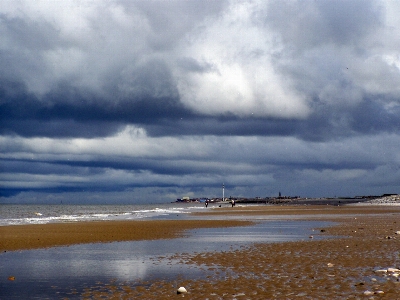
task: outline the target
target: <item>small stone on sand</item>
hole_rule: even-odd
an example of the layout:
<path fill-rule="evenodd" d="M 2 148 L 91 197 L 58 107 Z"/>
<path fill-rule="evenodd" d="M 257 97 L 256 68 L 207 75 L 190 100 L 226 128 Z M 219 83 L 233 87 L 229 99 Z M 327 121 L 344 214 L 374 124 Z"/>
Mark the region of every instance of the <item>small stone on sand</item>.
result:
<path fill-rule="evenodd" d="M 177 291 L 177 294 L 180 294 L 187 293 L 187 290 L 183 287 L 179 287 Z"/>

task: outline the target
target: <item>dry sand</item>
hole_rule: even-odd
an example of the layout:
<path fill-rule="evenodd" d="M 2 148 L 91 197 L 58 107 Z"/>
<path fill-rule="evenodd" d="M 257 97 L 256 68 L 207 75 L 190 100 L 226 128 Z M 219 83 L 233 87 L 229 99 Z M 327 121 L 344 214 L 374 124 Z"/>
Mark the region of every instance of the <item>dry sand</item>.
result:
<path fill-rule="evenodd" d="M 173 281 L 143 282 L 109 282 L 90 287 L 79 297 L 85 299 L 168 299 L 172 298 L 199 299 L 400 299 L 400 281 L 390 273 L 376 273 L 377 269 L 400 268 L 400 235 L 395 233 L 400 230 L 400 207 L 377 207 L 371 206 L 363 207 L 301 206 L 260 206 L 258 207 L 242 207 L 214 209 L 206 213 L 221 216 L 228 214 L 251 216 L 252 215 L 277 215 L 303 217 L 308 220 L 313 219 L 334 221 L 338 224 L 332 227 L 315 229 L 314 235 L 321 234 L 334 238 L 319 240 L 310 238 L 305 241 L 265 244 L 256 244 L 237 250 L 218 252 L 187 254 L 177 256 L 183 263 L 197 265 L 214 271 L 214 275 L 202 280 L 187 280 L 183 278 L 178 282 Z M 182 233 L 181 229 L 208 226 L 215 226 L 221 222 L 203 221 L 175 221 L 161 225 L 155 221 L 150 221 L 156 225 L 153 230 L 147 229 L 148 238 L 168 238 Z M 68 227 L 67 237 L 71 230 L 94 225 L 82 224 L 59 224 L 65 226 L 63 233 Z M 91 234 L 92 230 L 86 229 L 80 235 L 79 243 L 90 239 L 81 237 Z M 188 294 L 176 295 L 177 286 L 183 286 L 188 290 Z M 35 225 L 32 232 L 44 232 L 47 225 Z M 109 235 L 113 233 L 117 226 L 110 222 Z M 101 241 L 121 240 L 114 235 Z M 153 236 L 155 228 L 162 231 Z M 105 223 L 101 223 L 101 228 L 107 227 Z M 165 226 L 176 223 L 181 225 Z M 11 233 L 7 238 L 13 238 Z M 133 239 L 127 237 L 123 240 Z"/>

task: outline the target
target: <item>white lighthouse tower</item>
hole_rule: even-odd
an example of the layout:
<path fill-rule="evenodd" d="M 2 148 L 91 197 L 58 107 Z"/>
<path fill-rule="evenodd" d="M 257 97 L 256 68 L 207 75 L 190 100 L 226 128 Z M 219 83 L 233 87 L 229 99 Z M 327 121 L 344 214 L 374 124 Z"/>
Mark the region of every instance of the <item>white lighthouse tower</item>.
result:
<path fill-rule="evenodd" d="M 225 201 L 224 192 L 224 184 L 223 182 L 222 189 L 222 193 L 223 193 L 222 197 L 222 201 Z"/>

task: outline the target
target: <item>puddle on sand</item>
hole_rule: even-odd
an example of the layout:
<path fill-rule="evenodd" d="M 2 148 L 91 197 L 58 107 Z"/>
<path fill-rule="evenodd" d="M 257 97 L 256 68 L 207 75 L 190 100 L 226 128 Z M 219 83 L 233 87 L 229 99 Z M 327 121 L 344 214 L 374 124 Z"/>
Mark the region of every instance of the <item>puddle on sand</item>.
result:
<path fill-rule="evenodd" d="M 38 299 L 72 297 L 71 290 L 79 294 L 87 287 L 94 286 L 100 282 L 110 282 L 114 280 L 120 282 L 148 281 L 157 280 L 173 280 L 177 278 L 204 278 L 211 271 L 182 264 L 172 264 L 167 260 L 158 260 L 157 257 L 168 256 L 178 253 L 185 253 L 232 250 L 256 242 L 266 242 L 289 241 L 307 239 L 312 232 L 311 228 L 325 227 L 332 224 L 328 222 L 312 221 L 282 221 L 270 220 L 243 227 L 197 229 L 190 230 L 187 238 L 166 240 L 123 242 L 105 243 L 77 245 L 37 250 L 8 252 L 0 254 L 0 299 Z M 7 280 L 12 275 L 16 280 Z M 313 238 L 320 238 L 316 234 Z"/>

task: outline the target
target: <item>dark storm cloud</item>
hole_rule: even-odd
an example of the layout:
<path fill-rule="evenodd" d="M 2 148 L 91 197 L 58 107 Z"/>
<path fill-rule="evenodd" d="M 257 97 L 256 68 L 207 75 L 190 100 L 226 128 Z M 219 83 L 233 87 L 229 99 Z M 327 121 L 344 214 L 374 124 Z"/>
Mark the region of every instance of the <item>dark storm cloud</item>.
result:
<path fill-rule="evenodd" d="M 396 133 L 400 132 L 400 107 L 395 107 L 389 111 L 382 106 L 377 99 L 372 100 L 368 100 L 364 101 L 361 105 L 355 108 L 352 112 L 352 122 L 351 127 L 360 133 L 369 134 L 378 134 L 383 132 Z"/>
<path fill-rule="evenodd" d="M 217 117 L 203 116 L 190 112 L 180 103 L 179 99 L 146 97 L 146 91 L 142 92 L 127 99 L 116 99 L 114 103 L 90 93 L 86 93 L 65 85 L 50 93 L 40 100 L 34 95 L 29 93 L 22 84 L 3 80 L 0 91 L 1 102 L 0 106 L 1 132 L 5 134 L 17 134 L 23 136 L 74 137 L 88 137 L 107 136 L 116 132 L 126 123 L 140 124 L 146 127 L 149 134 L 154 136 L 173 135 L 233 135 L 246 136 L 250 135 L 269 136 L 297 136 L 302 139 L 319 140 L 327 140 L 337 137 L 349 136 L 359 133 L 365 134 L 379 132 L 396 132 L 399 128 L 398 107 L 391 111 L 386 110 L 383 106 L 383 102 L 378 99 L 366 100 L 354 107 L 344 109 L 321 104 L 315 107 L 312 117 L 306 120 L 290 120 L 274 118 L 241 118 L 232 115 Z M 142 86 L 144 90 L 148 81 L 144 80 Z"/>
<path fill-rule="evenodd" d="M 370 99 L 369 105 L 363 100 L 349 109 L 347 105 L 338 106 L 321 97 L 330 97 L 338 91 L 355 92 L 354 84 L 340 73 L 345 67 L 348 58 L 337 56 L 335 50 L 314 50 L 327 44 L 352 47 L 354 51 L 363 46 L 368 36 L 382 26 L 382 9 L 372 1 L 357 1 L 285 2 L 271 1 L 265 8 L 260 7 L 255 17 L 265 19 L 267 25 L 282 37 L 285 46 L 307 52 L 299 57 L 296 50 L 289 59 L 290 65 L 284 65 L 278 57 L 274 64 L 277 71 L 295 80 L 295 84 L 307 97 L 313 112 L 306 118 L 283 118 L 271 116 L 239 116 L 225 111 L 213 116 L 194 111 L 182 102 L 169 62 L 164 57 L 144 59 L 136 63 L 137 57 L 132 56 L 133 64 L 128 60 L 126 65 L 116 64 L 108 74 L 104 74 L 99 91 L 62 79 L 54 82 L 50 90 L 41 94 L 31 92 L 23 81 L 17 78 L 26 67 L 38 71 L 44 68 L 43 56 L 31 57 L 37 52 L 54 48 L 56 44 L 69 47 L 73 46 L 73 40 L 63 39 L 54 25 L 43 20 L 32 25 L 32 20 L 2 15 L 3 30 L 16 49 L 3 52 L 2 66 L 3 78 L 0 83 L 1 133 L 6 134 L 16 134 L 24 136 L 75 137 L 90 137 L 105 136 L 115 133 L 126 124 L 139 124 L 145 127 L 150 135 L 248 135 L 295 136 L 306 139 L 321 140 L 350 135 L 359 132 L 366 134 L 370 130 L 396 131 L 398 124 L 391 112 L 386 113 L 373 98 L 380 95 L 361 95 Z M 146 16 L 157 42 L 167 44 L 181 38 L 205 16 L 212 16 L 228 6 L 223 2 L 212 2 L 212 6 L 189 2 L 184 4 L 151 2 L 124 6 L 127 12 L 139 10 Z M 217 68 L 212 63 L 181 56 L 177 61 L 179 68 L 187 72 L 208 74 Z M 360 112 L 372 123 L 367 126 L 360 126 Z M 151 41 L 148 47 L 168 52 L 172 46 L 153 46 Z M 333 84 L 333 90 L 327 94 L 314 94 Z M 376 119 L 376 109 L 385 121 L 382 127 Z M 23 49 L 29 49 L 27 58 L 22 55 Z M 154 11 L 154 5 L 166 7 Z M 283 16 L 292 16 L 289 24 Z M 307 51 L 317 51 L 311 57 Z M 286 57 L 291 51 L 282 51 Z M 197 18 L 189 19 L 196 13 Z"/>
<path fill-rule="evenodd" d="M 128 95 L 115 94 L 115 99 L 105 99 L 88 91 L 83 91 L 65 84 L 60 85 L 53 91 L 39 99 L 33 94 L 28 92 L 23 84 L 6 80 L 0 81 L 0 126 L 2 134 L 17 134 L 23 136 L 76 137 L 86 137 L 105 136 L 115 133 L 123 124 L 130 123 L 143 124 L 156 123 L 163 119 L 176 120 L 183 117 L 190 117 L 191 113 L 181 105 L 178 99 L 153 95 L 153 92 L 158 93 L 151 84 L 155 80 L 150 75 L 147 79 L 146 75 L 136 80 L 135 85 L 141 89 L 134 94 Z"/>
<path fill-rule="evenodd" d="M 62 193 L 69 198 L 74 192 L 87 202 L 91 198 L 84 193 L 113 193 L 114 198 L 127 197 L 132 193 L 147 199 L 180 197 L 186 193 L 215 193 L 222 181 L 235 195 L 264 196 L 282 190 L 298 195 L 335 195 L 337 190 L 350 194 L 387 192 L 399 179 L 400 75 L 398 3 L 385 1 L 115 1 L 16 2 L 4 1 L 0 11 L 0 124 L 2 195 L 21 201 L 38 198 L 29 191 L 37 191 L 39 195 Z"/>

